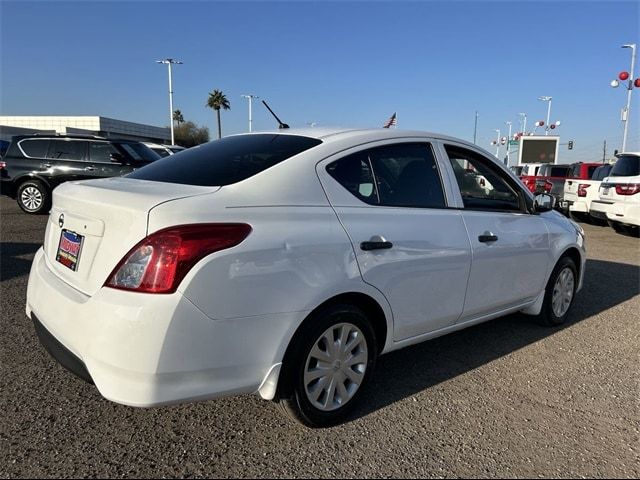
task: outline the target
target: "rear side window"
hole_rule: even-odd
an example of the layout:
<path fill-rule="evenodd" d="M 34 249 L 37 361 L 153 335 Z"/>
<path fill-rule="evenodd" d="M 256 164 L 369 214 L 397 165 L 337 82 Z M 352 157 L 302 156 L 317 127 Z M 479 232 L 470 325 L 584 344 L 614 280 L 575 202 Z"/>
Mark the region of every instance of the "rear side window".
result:
<path fill-rule="evenodd" d="M 98 142 L 90 142 L 90 160 L 93 162 L 98 162 L 107 163 L 111 162 L 111 153 L 117 153 L 117 151 L 112 145 L 108 143 Z"/>
<path fill-rule="evenodd" d="M 115 147 L 124 153 L 125 157 L 132 159 L 135 162 L 145 163 L 152 162 L 160 158 L 160 156 L 142 143 L 134 142 L 132 143 L 114 143 Z"/>
<path fill-rule="evenodd" d="M 81 161 L 85 159 L 88 141 L 68 140 L 51 140 L 48 152 L 47 158 L 54 159 L 63 159 Z"/>
<path fill-rule="evenodd" d="M 610 176 L 636 176 L 640 175 L 640 157 L 631 155 L 621 155 L 618 159 L 611 171 Z"/>
<path fill-rule="evenodd" d="M 550 170 L 550 175 L 547 176 L 556 177 L 567 177 L 570 170 L 570 168 L 568 167 L 561 167 L 557 166 L 559 167 L 551 167 Z"/>
<path fill-rule="evenodd" d="M 327 172 L 347 190 L 362 201 L 373 205 L 402 207 L 445 208 L 445 201 L 442 185 L 431 146 L 425 143 L 407 143 L 374 148 L 345 157 L 327 166 Z"/>
<path fill-rule="evenodd" d="M 597 167 L 592 177 L 592 180 L 601 181 L 608 176 L 613 166 L 609 165 L 602 165 L 604 166 Z"/>
<path fill-rule="evenodd" d="M 36 158 L 44 158 L 46 157 L 49 145 L 49 139 L 30 139 L 28 140 L 22 140 L 19 144 L 22 150 L 26 156 Z"/>
<path fill-rule="evenodd" d="M 301 136 L 278 134 L 254 134 L 228 137 L 185 150 L 178 155 L 173 155 L 157 161 L 128 175 L 129 178 L 202 186 L 224 186 L 239 182 L 255 175 L 287 159 L 322 143 L 320 140 Z"/>

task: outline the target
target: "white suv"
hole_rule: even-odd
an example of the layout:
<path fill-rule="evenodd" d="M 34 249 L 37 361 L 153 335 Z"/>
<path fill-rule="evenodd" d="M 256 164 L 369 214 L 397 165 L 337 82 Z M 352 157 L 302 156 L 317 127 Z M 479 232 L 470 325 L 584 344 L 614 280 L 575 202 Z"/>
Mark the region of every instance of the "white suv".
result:
<path fill-rule="evenodd" d="M 592 210 L 596 203 L 604 207 L 608 223 L 618 232 L 628 228 L 637 229 L 640 225 L 640 152 L 634 152 L 619 154 L 616 164 L 612 169 L 609 176 L 603 180 L 599 192 L 599 201 L 592 201 Z"/>

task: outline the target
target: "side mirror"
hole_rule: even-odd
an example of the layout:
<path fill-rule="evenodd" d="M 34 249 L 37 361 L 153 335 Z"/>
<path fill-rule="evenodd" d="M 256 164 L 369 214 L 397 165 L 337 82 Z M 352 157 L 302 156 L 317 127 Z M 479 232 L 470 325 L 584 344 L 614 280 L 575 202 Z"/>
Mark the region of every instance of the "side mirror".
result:
<path fill-rule="evenodd" d="M 111 153 L 110 156 L 110 161 L 114 163 L 124 163 L 124 156 L 119 153 Z"/>
<path fill-rule="evenodd" d="M 555 199 L 552 195 L 546 194 L 539 194 L 535 196 L 534 205 L 536 212 L 545 212 L 549 211 L 553 209 L 555 205 Z"/>

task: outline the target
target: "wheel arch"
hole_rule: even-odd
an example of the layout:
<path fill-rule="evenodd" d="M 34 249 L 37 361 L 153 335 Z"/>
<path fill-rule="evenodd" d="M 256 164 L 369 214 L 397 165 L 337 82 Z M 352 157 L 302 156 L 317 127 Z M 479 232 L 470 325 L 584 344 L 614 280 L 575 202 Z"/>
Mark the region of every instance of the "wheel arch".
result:
<path fill-rule="evenodd" d="M 278 380 L 275 395 L 273 399 L 277 401 L 281 398 L 287 398 L 291 393 L 290 374 L 288 368 L 289 362 L 294 352 L 294 348 L 298 339 L 300 338 L 309 322 L 313 321 L 314 316 L 320 311 L 326 308 L 334 305 L 345 304 L 355 306 L 363 310 L 370 322 L 376 336 L 377 350 L 378 355 L 384 350 L 389 334 L 389 329 L 388 320 L 383 308 L 378 301 L 371 296 L 361 292 L 349 292 L 336 295 L 324 301 L 310 312 L 300 324 L 297 328 L 289 341 L 282 360 L 282 366 L 278 373 Z"/>

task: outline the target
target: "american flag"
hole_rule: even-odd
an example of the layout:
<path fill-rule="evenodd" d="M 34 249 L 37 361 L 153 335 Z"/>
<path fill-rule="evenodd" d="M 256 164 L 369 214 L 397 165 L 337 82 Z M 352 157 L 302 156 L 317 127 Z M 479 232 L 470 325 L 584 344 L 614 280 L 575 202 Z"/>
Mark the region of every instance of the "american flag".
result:
<path fill-rule="evenodd" d="M 388 120 L 383 127 L 384 128 L 390 128 L 388 127 L 393 126 L 397 125 L 397 119 L 396 112 L 393 113 L 393 114 Z"/>

